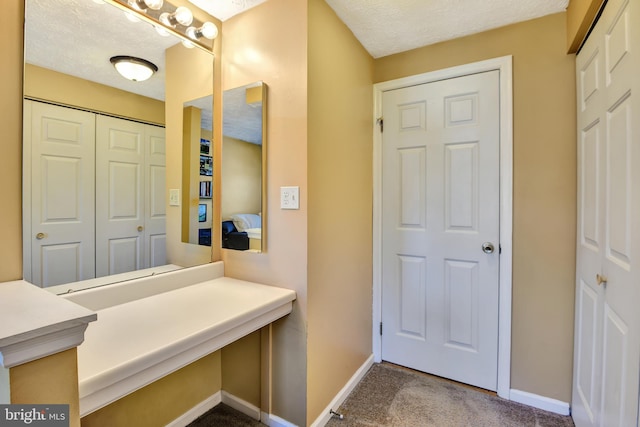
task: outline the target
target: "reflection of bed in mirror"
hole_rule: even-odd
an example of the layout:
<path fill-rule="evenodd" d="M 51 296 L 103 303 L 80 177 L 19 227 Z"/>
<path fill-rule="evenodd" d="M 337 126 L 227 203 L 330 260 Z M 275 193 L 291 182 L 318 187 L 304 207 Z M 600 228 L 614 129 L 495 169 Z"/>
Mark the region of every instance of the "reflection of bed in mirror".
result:
<path fill-rule="evenodd" d="M 234 214 L 227 220 L 222 221 L 222 247 L 227 249 L 261 251 L 262 223 L 262 218 L 260 214 Z"/>

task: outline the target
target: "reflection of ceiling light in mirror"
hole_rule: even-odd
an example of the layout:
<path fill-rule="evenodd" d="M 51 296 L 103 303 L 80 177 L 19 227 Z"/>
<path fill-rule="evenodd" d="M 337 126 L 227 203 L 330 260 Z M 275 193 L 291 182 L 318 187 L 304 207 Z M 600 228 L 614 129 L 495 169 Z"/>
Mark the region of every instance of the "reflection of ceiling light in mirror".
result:
<path fill-rule="evenodd" d="M 190 25 L 193 21 L 193 15 L 191 11 L 187 8 L 183 6 L 179 6 L 173 13 L 169 13 L 165 12 L 160 15 L 159 20 L 165 25 L 174 28 L 179 24 L 186 26 Z"/>
<path fill-rule="evenodd" d="M 212 40 L 217 37 L 218 33 L 218 29 L 216 25 L 211 22 L 205 22 L 202 26 L 198 28 L 192 27 L 187 27 L 186 33 L 191 39 L 196 40 L 202 37 Z"/>
<path fill-rule="evenodd" d="M 94 3 L 99 4 L 104 4 L 104 0 L 93 0 Z"/>
<path fill-rule="evenodd" d="M 136 23 L 140 22 L 140 19 L 131 12 L 127 11 L 124 12 L 126 18 L 131 22 Z"/>
<path fill-rule="evenodd" d="M 138 82 L 146 80 L 152 76 L 159 69 L 156 65 L 146 60 L 139 58 L 128 56 L 115 56 L 109 59 L 118 72 L 124 77 L 130 80 Z"/>
<path fill-rule="evenodd" d="M 190 49 L 195 47 L 195 45 L 189 41 L 187 40 L 182 40 L 181 42 L 184 47 Z"/>
<path fill-rule="evenodd" d="M 164 28 L 160 26 L 156 25 L 154 25 L 154 27 L 156 31 L 159 35 L 163 37 L 167 37 L 170 36 L 170 33 Z"/>

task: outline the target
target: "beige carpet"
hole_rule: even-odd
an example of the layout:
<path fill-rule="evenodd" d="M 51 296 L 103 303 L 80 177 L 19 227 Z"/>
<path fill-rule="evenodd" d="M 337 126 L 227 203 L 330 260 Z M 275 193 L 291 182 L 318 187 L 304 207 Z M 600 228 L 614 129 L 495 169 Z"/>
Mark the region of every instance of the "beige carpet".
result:
<path fill-rule="evenodd" d="M 337 411 L 345 417 L 342 421 L 334 417 L 326 427 L 402 426 L 407 427 L 442 427 L 446 426 L 501 427 L 574 427 L 571 417 L 562 416 L 501 399 L 494 394 L 450 381 L 386 363 L 374 365 Z"/>

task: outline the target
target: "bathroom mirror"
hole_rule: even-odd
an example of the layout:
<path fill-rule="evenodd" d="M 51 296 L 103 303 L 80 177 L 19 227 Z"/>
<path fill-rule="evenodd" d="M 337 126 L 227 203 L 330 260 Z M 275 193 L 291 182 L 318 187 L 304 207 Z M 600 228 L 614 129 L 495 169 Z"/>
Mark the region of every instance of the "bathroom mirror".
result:
<path fill-rule="evenodd" d="M 223 91 L 223 97 L 222 188 L 221 215 L 222 219 L 222 248 L 227 249 L 260 252 L 266 249 L 266 232 L 266 131 L 265 127 L 267 110 L 266 106 L 267 88 L 263 82 L 256 82 L 244 86 Z"/>
<path fill-rule="evenodd" d="M 149 23 L 129 21 L 123 11 L 108 3 L 100 4 L 91 0 L 25 0 L 25 140 L 40 141 L 49 138 L 49 146 L 63 149 L 51 153 L 37 143 L 25 142 L 24 168 L 23 253 L 25 279 L 39 286 L 50 287 L 64 283 L 89 280 L 72 289 L 105 284 L 193 265 L 188 259 L 173 265 L 167 257 L 165 220 L 168 206 L 165 170 L 166 165 L 165 120 L 165 68 L 165 51 L 171 47 L 202 53 L 201 49 L 186 49 L 174 36 L 162 37 Z M 116 72 L 109 59 L 118 55 L 141 57 L 157 65 L 157 72 L 146 81 L 128 81 Z M 90 143 L 78 153 L 73 151 L 75 135 L 89 136 Z M 55 240 L 64 234 L 76 236 L 66 240 Z M 137 151 L 136 155 L 121 157 L 122 153 Z M 71 115 L 62 118 L 57 115 L 60 110 Z M 83 224 L 80 231 L 70 231 L 79 223 Z M 213 71 L 213 56 L 209 53 L 211 66 Z M 43 123 L 42 127 L 34 126 L 37 121 Z"/>

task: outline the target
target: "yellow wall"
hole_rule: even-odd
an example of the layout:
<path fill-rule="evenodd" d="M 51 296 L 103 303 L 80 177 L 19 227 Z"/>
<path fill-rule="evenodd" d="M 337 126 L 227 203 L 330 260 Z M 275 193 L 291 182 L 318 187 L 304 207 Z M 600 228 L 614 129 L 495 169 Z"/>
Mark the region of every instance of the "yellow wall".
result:
<path fill-rule="evenodd" d="M 566 15 L 562 13 L 375 60 L 375 81 L 379 82 L 504 55 L 513 55 L 514 126 L 513 265 L 512 368 L 511 387 L 517 389 L 569 402 L 571 397 L 576 213 L 576 111 L 574 66 L 575 56 L 566 54 Z"/>
<path fill-rule="evenodd" d="M 372 352 L 372 196 L 373 192 L 372 153 L 373 60 L 324 0 L 309 0 L 308 131 L 308 282 L 307 422 L 315 420 Z"/>
<path fill-rule="evenodd" d="M 0 233 L 2 240 L 0 247 L 0 282 L 14 280 L 22 278 L 22 221 L 21 216 L 22 170 L 22 77 L 24 4 L 23 0 L 11 0 L 3 2 L 3 11 L 0 15 L 0 53 L 3 59 L 0 63 L 0 108 L 0 128 L 2 132 L 0 143 L 2 154 L 0 158 L 0 178 L 4 187 L 4 199 L 0 213 Z"/>
<path fill-rule="evenodd" d="M 272 413 L 298 425 L 306 425 L 306 351 L 307 254 L 307 120 L 307 3 L 297 0 L 270 0 L 244 13 L 225 21 L 222 29 L 223 89 L 230 89 L 261 80 L 267 85 L 267 155 L 268 239 L 265 252 L 260 254 L 223 250 L 222 257 L 225 262 L 225 275 L 293 289 L 298 293 L 292 314 L 275 323 L 273 338 L 273 368 Z M 300 186 L 300 210 L 279 210 L 279 186 Z M 228 368 L 223 360 L 223 372 Z"/>
<path fill-rule="evenodd" d="M 25 68 L 24 81 L 24 96 L 33 98 L 87 109 L 95 112 L 99 112 L 156 124 L 164 125 L 165 119 L 164 102 L 117 89 L 36 66 L 27 64 Z"/>
<path fill-rule="evenodd" d="M 223 137 L 222 195 L 223 201 L 221 209 L 222 220 L 229 219 L 231 215 L 241 213 L 251 213 L 256 214 L 261 212 L 262 150 L 262 146 L 228 137 Z"/>
<path fill-rule="evenodd" d="M 166 425 L 220 390 L 221 386 L 220 363 L 220 352 L 215 352 L 117 401 L 82 418 L 81 423 L 82 427 L 154 427 Z"/>
<path fill-rule="evenodd" d="M 73 348 L 50 356 L 10 368 L 11 404 L 69 404 L 70 427 L 80 427 L 79 414 L 78 387 L 77 356 L 77 349 Z"/>

